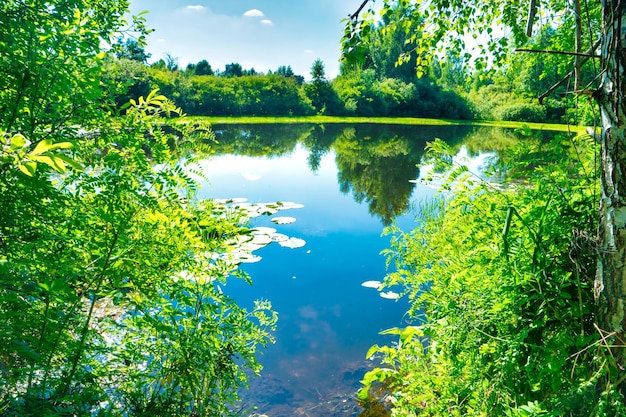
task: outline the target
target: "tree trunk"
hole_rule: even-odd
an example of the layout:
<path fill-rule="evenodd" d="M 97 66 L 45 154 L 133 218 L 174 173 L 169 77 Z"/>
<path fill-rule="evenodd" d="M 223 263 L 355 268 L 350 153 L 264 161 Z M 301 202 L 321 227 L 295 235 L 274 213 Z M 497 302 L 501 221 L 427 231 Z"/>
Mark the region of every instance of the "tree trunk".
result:
<path fill-rule="evenodd" d="M 624 76 L 626 52 L 626 28 L 621 27 L 624 16 L 624 7 L 621 0 L 603 0 L 602 85 L 597 94 L 597 100 L 600 106 L 602 120 L 601 153 L 601 194 L 598 238 L 599 242 L 598 266 L 594 287 L 595 296 L 598 303 L 598 315 L 597 320 L 602 330 L 615 334 L 614 344 L 624 345 L 626 341 L 626 137 L 625 133 L 626 123 L 625 95 L 626 85 Z M 618 349 L 617 353 L 621 358 L 623 349 Z"/>

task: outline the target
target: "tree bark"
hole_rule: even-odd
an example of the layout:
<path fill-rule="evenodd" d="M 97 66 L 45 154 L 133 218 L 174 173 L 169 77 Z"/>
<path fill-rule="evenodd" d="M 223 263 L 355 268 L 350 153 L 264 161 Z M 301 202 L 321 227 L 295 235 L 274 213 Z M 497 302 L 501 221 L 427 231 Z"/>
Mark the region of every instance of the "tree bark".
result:
<path fill-rule="evenodd" d="M 598 315 L 597 320 L 602 330 L 615 334 L 613 344 L 626 345 L 626 180 L 626 114 L 625 103 L 626 83 L 624 77 L 626 50 L 624 51 L 626 30 L 623 26 L 624 8 L 621 0 L 603 0 L 603 36 L 601 49 L 603 74 L 601 87 L 597 93 L 597 100 L 600 106 L 602 122 L 601 149 L 601 193 L 598 238 L 599 243 L 598 266 L 594 287 L 594 291 L 598 305 Z M 624 349 L 617 349 L 620 358 Z"/>

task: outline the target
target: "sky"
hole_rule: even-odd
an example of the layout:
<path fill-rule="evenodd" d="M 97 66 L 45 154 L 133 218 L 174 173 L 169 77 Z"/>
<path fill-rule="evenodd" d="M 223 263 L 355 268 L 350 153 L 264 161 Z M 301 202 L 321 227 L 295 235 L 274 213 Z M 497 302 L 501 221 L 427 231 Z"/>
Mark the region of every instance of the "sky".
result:
<path fill-rule="evenodd" d="M 357 10 L 362 1 L 358 0 L 131 0 L 131 13 L 136 14 L 147 9 L 147 26 L 155 31 L 148 36 L 146 52 L 151 54 L 150 62 L 158 61 L 167 54 L 178 59 L 179 67 L 206 59 L 214 69 L 224 70 L 226 64 L 239 63 L 245 69 L 253 68 L 258 72 L 274 71 L 281 66 L 290 66 L 296 74 L 304 76 L 309 81 L 312 63 L 318 58 L 324 61 L 327 79 L 332 79 L 339 74 L 340 43 L 344 26 L 341 20 Z"/>

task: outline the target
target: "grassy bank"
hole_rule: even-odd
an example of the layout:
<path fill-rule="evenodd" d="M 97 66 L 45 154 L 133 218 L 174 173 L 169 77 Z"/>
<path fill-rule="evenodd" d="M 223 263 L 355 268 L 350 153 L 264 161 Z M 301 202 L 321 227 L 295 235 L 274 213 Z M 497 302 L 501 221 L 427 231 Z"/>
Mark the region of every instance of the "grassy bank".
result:
<path fill-rule="evenodd" d="M 584 128 L 580 126 L 574 126 L 562 124 L 538 123 L 515 122 L 505 121 L 447 120 L 438 119 L 416 118 L 384 117 L 345 117 L 323 116 L 293 117 L 199 117 L 189 117 L 187 120 L 208 122 L 212 124 L 266 124 L 289 123 L 306 123 L 319 124 L 342 123 L 364 123 L 387 124 L 410 125 L 464 125 L 487 126 L 510 128 L 519 128 L 528 127 L 535 130 L 566 131 L 577 131 Z"/>

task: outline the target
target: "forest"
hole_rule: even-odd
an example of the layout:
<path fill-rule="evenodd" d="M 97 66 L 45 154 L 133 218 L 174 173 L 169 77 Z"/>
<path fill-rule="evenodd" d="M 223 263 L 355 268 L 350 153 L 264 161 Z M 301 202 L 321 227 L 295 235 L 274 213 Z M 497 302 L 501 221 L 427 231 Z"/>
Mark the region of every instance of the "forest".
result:
<path fill-rule="evenodd" d="M 210 152 L 216 136 L 204 122 L 184 123 L 186 115 L 282 115 L 393 116 L 553 122 L 588 125 L 587 133 L 561 135 L 548 142 L 528 141 L 508 150 L 492 169 L 506 174 L 498 186 L 474 178 L 454 160 L 451 145 L 433 138 L 419 162 L 432 164 L 442 190 L 437 198 L 420 208 L 421 219 L 410 232 L 389 226 L 391 245 L 385 253 L 394 270 L 386 277 L 384 286 L 400 285 L 411 304 L 412 325 L 386 331 L 397 340 L 388 346 L 373 345 L 368 354 L 381 365 L 365 375 L 358 396 L 364 408 L 362 416 L 617 416 L 626 415 L 626 376 L 624 371 L 626 230 L 625 184 L 626 106 L 623 101 L 623 20 L 626 8 L 621 2 L 588 3 L 542 2 L 544 25 L 535 22 L 537 1 L 528 6 L 501 0 L 473 3 L 433 0 L 426 9 L 411 1 L 384 1 L 380 20 L 362 7 L 347 20 L 341 75 L 328 81 L 322 60 L 313 62 L 309 82 L 286 66 L 264 75 L 233 62 L 222 71 L 211 68 L 208 59 L 180 69 L 172 56 L 149 65 L 143 48 L 149 24 L 142 14 L 127 22 L 128 2 L 121 0 L 5 1 L 0 7 L 0 412 L 3 416 L 199 416 L 237 415 L 238 393 L 260 370 L 257 353 L 272 340 L 278 318 L 269 300 L 258 300 L 250 310 L 241 307 L 221 290 L 230 279 L 252 280 L 240 268 L 236 257 L 249 255 L 258 233 L 248 227 L 250 213 L 219 201 L 197 200 L 197 160 Z M 490 34 L 483 46 L 493 62 L 455 54 L 469 28 Z M 490 26 L 496 19 L 511 29 L 509 37 L 497 37 Z M 348 148 L 342 161 L 344 177 L 353 178 Z M 352 182 L 353 191 L 366 197 L 371 185 Z M 279 203 L 260 211 L 280 210 Z M 387 220 L 394 213 L 376 213 Z"/>
<path fill-rule="evenodd" d="M 433 58 L 421 77 L 416 73 L 417 55 L 412 37 L 418 29 L 418 21 L 414 22 L 409 32 L 394 23 L 401 14 L 401 8 L 397 8 L 372 29 L 365 50 L 361 52 L 366 58 L 358 63 L 343 62 L 340 75 L 330 81 L 326 76 L 324 62 L 318 59 L 312 63 L 309 82 L 286 65 L 264 74 L 251 69 L 245 69 L 238 63 L 227 64 L 223 70 L 213 68 L 207 59 L 179 68 L 176 58 L 169 55 L 148 65 L 149 56 L 133 38 L 119 38 L 114 46 L 115 53 L 108 57 L 107 84 L 124 87 L 120 92 L 111 92 L 120 106 L 131 98 L 146 95 L 156 88 L 189 115 L 202 116 L 296 116 L 319 115 L 342 116 L 387 116 L 567 123 L 590 123 L 593 119 L 591 105 L 566 94 L 567 86 L 559 86 L 540 102 L 539 97 L 562 79 L 570 70 L 567 64 L 570 59 L 552 55 L 531 54 L 520 52 L 509 54 L 498 70 L 473 68 L 461 58 L 451 53 Z M 567 39 L 554 28 L 546 25 L 532 41 L 528 48 L 539 49 L 556 43 L 561 44 Z M 594 75 L 592 61 L 581 67 L 582 77 L 592 79 Z M 406 53 L 404 65 L 397 65 L 397 58 Z"/>

